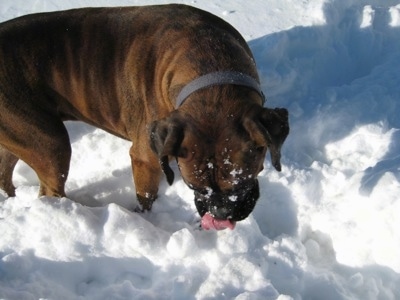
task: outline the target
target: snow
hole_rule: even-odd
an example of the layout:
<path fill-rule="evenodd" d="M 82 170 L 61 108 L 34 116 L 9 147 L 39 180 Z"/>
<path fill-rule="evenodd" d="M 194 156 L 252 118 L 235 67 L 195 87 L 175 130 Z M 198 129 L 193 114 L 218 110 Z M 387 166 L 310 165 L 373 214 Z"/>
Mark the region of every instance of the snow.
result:
<path fill-rule="evenodd" d="M 291 131 L 282 153 L 283 168 L 281 174 L 275 171 L 267 157 L 264 171 L 259 175 L 261 197 L 252 215 L 245 220 L 237 223 L 234 230 L 202 231 L 198 229 L 199 219 L 193 201 L 193 194 L 179 176 L 170 188 L 164 181 L 160 188 L 160 195 L 151 212 L 140 214 L 131 211 L 135 204 L 129 155 L 129 143 L 82 123 L 67 123 L 73 150 L 71 169 L 66 188 L 68 198 L 37 198 L 38 182 L 35 173 L 22 163 L 18 163 L 14 181 L 18 187 L 16 197 L 10 199 L 0 194 L 0 299 L 336 299 L 400 299 L 400 130 L 400 1 L 356 0 L 319 0 L 178 1 L 211 11 L 231 23 L 244 35 L 254 53 L 269 107 L 283 106 L 289 108 Z M 0 22 L 28 13 L 87 6 L 138 5 L 169 2 L 140 0 L 132 1 L 44 1 L 2 0 L 0 4 Z"/>

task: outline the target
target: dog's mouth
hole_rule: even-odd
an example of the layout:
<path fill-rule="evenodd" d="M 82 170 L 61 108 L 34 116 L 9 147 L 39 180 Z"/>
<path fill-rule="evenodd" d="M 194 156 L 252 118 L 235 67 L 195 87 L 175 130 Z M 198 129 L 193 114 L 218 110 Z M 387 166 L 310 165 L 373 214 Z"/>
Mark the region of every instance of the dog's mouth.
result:
<path fill-rule="evenodd" d="M 214 217 L 211 213 L 207 212 L 203 216 L 201 220 L 201 227 L 205 230 L 223 230 L 228 228 L 232 230 L 235 228 L 236 222 L 228 219 L 229 220 L 221 220 Z"/>

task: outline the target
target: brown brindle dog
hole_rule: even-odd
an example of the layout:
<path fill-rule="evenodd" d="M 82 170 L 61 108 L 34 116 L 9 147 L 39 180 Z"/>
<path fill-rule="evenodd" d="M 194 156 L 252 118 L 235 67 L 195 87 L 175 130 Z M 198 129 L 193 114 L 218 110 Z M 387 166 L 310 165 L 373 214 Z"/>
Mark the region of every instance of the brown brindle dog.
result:
<path fill-rule="evenodd" d="M 212 14 L 184 5 L 107 8 L 89 8 L 29 15 L 0 24 L 0 187 L 10 196 L 15 196 L 15 188 L 12 183 L 12 175 L 16 162 L 21 159 L 34 169 L 40 179 L 40 195 L 65 197 L 64 187 L 68 174 L 71 152 L 69 137 L 63 120 L 81 120 L 132 142 L 130 153 L 137 196 L 142 209 L 150 209 L 157 195 L 159 183 L 163 170 L 169 183 L 173 183 L 173 173 L 168 164 L 169 158 L 176 157 L 183 178 L 190 188 L 194 189 L 196 206 L 201 216 L 208 216 L 209 227 L 219 229 L 234 226 L 235 222 L 246 218 L 253 209 L 259 194 L 257 175 L 262 169 L 266 151 L 270 149 L 273 166 L 280 172 L 280 148 L 289 131 L 287 110 L 263 108 L 263 98 L 258 86 L 258 76 L 253 57 L 245 41 L 233 27 Z"/>

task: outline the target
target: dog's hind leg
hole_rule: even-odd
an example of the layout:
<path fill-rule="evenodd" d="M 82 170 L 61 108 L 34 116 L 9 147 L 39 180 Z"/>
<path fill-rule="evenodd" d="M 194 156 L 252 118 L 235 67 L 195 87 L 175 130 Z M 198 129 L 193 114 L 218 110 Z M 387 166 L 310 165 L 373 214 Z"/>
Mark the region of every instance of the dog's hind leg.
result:
<path fill-rule="evenodd" d="M 71 153 L 71 147 L 67 131 L 63 123 L 59 120 L 54 119 L 49 123 L 53 127 L 51 131 L 46 128 L 46 131 L 40 130 L 37 134 L 37 142 L 33 143 L 30 158 L 26 162 L 34 169 L 38 176 L 40 181 L 40 185 L 39 196 L 47 196 L 64 197 L 65 195 L 64 186 L 68 176 Z"/>
<path fill-rule="evenodd" d="M 15 188 L 12 182 L 12 176 L 14 168 L 18 160 L 18 157 L 17 157 L 6 149 L 0 145 L 0 189 L 1 189 L 10 197 L 14 197 L 15 195 Z"/>
<path fill-rule="evenodd" d="M 13 110 L 6 116 L 0 112 L 0 116 L 13 121 L 3 122 L 0 132 L 0 139 L 3 145 L 8 151 L 3 148 L 0 153 L 1 157 L 1 165 L 3 173 L 1 180 L 2 187 L 7 193 L 14 194 L 14 189 L 11 183 L 12 170 L 18 158 L 24 161 L 35 171 L 39 178 L 40 182 L 40 187 L 39 196 L 50 196 L 61 197 L 65 196 L 64 186 L 68 175 L 71 152 L 71 148 L 68 133 L 61 119 L 56 115 L 44 112 L 32 106 L 29 113 L 13 113 Z"/>

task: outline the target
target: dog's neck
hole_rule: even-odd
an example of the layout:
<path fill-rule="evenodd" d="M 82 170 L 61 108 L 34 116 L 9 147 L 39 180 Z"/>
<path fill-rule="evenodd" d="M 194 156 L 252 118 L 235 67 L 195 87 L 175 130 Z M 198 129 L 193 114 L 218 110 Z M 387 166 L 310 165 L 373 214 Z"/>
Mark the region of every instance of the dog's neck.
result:
<path fill-rule="evenodd" d="M 252 77 L 244 73 L 235 71 L 223 71 L 210 73 L 199 77 L 193 80 L 183 87 L 177 97 L 175 107 L 178 108 L 182 105 L 189 96 L 197 91 L 214 86 L 225 85 L 233 85 L 244 86 L 253 90 L 258 93 L 262 100 L 263 105 L 265 101 L 265 97 L 261 89 L 258 81 Z"/>

